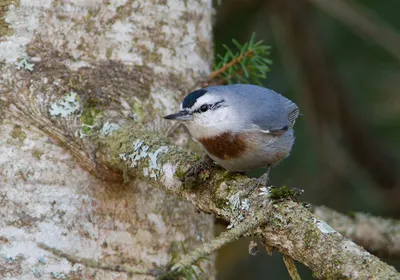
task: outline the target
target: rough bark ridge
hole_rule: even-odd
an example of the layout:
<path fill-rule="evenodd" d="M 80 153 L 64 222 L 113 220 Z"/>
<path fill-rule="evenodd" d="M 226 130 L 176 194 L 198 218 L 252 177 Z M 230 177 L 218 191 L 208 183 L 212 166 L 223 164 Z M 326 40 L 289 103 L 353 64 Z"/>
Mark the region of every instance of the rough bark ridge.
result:
<path fill-rule="evenodd" d="M 105 137 L 121 126 L 124 119 L 132 120 L 132 126 L 145 125 L 151 130 L 166 133 L 165 125 L 160 116 L 176 107 L 181 96 L 201 75 L 209 72 L 211 43 L 211 4 L 209 0 L 189 1 L 172 0 L 164 1 L 136 1 L 128 0 L 96 1 L 83 0 L 67 1 L 13 1 L 3 0 L 0 21 L 0 210 L 0 279 L 64 278 L 75 279 L 125 279 L 128 275 L 86 268 L 57 257 L 37 247 L 38 241 L 78 256 L 145 269 L 166 265 L 176 250 L 181 250 L 173 244 L 181 241 L 190 249 L 213 237 L 213 223 L 211 217 L 196 213 L 192 206 L 149 186 L 139 179 L 124 185 L 122 172 L 99 162 L 94 139 Z M 212 262 L 205 262 L 206 278 L 211 278 L 214 273 Z M 183 133 L 176 133 L 176 140 L 188 141 Z"/>
<path fill-rule="evenodd" d="M 330 224 L 336 230 L 359 245 L 379 256 L 387 256 L 395 258 L 400 257 L 400 221 L 378 217 L 374 217 L 364 213 L 352 213 L 350 216 L 341 214 L 336 211 L 323 206 L 315 207 L 313 212 L 323 220 Z"/>

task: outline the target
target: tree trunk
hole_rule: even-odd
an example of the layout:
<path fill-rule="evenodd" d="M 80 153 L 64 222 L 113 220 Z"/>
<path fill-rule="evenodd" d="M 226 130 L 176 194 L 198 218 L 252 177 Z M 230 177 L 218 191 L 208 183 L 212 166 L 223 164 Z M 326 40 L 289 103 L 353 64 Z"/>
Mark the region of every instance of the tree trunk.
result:
<path fill-rule="evenodd" d="M 213 237 L 213 218 L 196 213 L 194 207 L 148 185 L 139 179 L 128 180 L 120 173 L 101 163 L 97 152 L 99 140 L 128 122 L 137 127 L 146 127 L 162 133 L 171 133 L 161 116 L 176 109 L 181 98 L 201 76 L 209 73 L 211 57 L 211 0 L 161 0 L 157 1 L 135 0 L 73 0 L 21 1 L 3 0 L 0 18 L 0 124 L 0 279 L 55 279 L 128 279 L 127 274 L 88 268 L 68 261 L 38 247 L 40 242 L 70 254 L 117 265 L 127 265 L 140 269 L 148 269 L 168 265 L 174 255 L 182 253 L 181 241 L 188 251 Z M 214 274 L 213 258 L 203 262 L 204 279 L 212 279 Z M 173 132 L 177 143 L 187 143 L 188 137 L 184 132 Z M 148 276 L 134 276 L 135 280 L 153 278 Z"/>

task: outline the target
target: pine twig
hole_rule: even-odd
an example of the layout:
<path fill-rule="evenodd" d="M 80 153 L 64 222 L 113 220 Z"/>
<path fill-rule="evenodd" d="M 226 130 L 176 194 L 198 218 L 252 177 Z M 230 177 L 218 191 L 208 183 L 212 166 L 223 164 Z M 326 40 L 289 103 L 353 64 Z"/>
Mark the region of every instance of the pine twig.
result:
<path fill-rule="evenodd" d="M 204 87 L 208 86 L 210 82 L 214 80 L 225 72 L 230 68 L 242 62 L 245 57 L 251 58 L 252 55 L 254 55 L 254 50 L 250 49 L 248 51 L 236 58 L 232 60 L 228 63 L 221 67 L 222 68 L 217 69 L 210 74 L 207 79 L 206 82 L 204 82 L 202 86 Z"/>
<path fill-rule="evenodd" d="M 237 43 L 239 42 L 233 39 L 232 41 L 237 50 L 233 51 L 230 47 L 223 45 L 226 51 L 224 55 L 217 55 L 214 70 L 207 78 L 206 80 L 199 84 L 203 87 L 215 84 L 231 84 L 235 82 L 248 83 L 252 82 L 257 84 L 261 84 L 260 79 L 266 79 L 266 74 L 270 69 L 272 61 L 268 58 L 270 46 L 264 45 L 262 41 L 255 42 L 255 34 L 253 34 L 249 41 L 243 44 Z"/>

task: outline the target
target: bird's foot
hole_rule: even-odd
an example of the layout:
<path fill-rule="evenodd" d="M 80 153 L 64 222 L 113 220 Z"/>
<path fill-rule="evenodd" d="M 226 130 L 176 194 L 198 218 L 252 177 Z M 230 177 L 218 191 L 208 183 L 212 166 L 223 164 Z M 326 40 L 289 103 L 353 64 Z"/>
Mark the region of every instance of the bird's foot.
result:
<path fill-rule="evenodd" d="M 256 180 L 259 181 L 251 187 L 246 193 L 246 195 L 250 195 L 256 188 L 260 188 L 261 193 L 263 191 L 262 188 L 266 188 L 268 184 L 269 180 L 270 168 L 271 170 L 270 166 L 268 166 L 266 172 Z M 261 189 L 260 187 L 261 185 Z"/>
<path fill-rule="evenodd" d="M 200 175 L 205 172 L 212 167 L 213 167 L 214 163 L 213 161 L 208 155 L 204 154 L 201 160 L 192 166 L 187 170 L 182 178 L 178 179 L 183 182 L 190 181 L 194 179 L 199 175 Z"/>

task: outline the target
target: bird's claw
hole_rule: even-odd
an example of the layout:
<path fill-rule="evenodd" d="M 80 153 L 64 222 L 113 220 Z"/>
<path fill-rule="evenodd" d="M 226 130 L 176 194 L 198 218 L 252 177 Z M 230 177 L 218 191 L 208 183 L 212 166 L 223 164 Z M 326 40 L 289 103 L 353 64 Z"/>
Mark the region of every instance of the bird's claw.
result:
<path fill-rule="evenodd" d="M 247 196 L 251 194 L 256 188 L 263 187 L 267 187 L 268 185 L 269 179 L 270 167 L 269 165 L 265 173 L 257 179 L 258 182 L 251 187 L 246 193 Z"/>
<path fill-rule="evenodd" d="M 201 160 L 192 166 L 187 170 L 182 178 L 179 178 L 180 181 L 184 182 L 189 181 L 194 179 L 202 172 L 209 169 L 213 166 L 214 162 L 213 161 L 208 155 L 204 155 Z"/>

